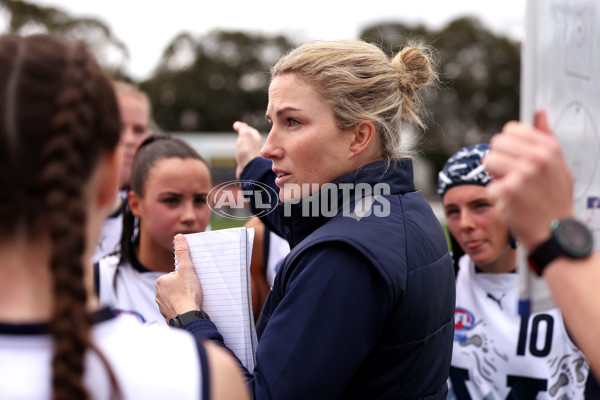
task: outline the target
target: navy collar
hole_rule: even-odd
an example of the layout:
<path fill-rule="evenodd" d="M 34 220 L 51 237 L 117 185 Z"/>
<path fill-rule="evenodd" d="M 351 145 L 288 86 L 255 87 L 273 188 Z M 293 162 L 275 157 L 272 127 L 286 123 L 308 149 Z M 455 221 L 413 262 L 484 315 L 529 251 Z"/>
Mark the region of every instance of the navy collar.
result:
<path fill-rule="evenodd" d="M 141 273 L 152 272 L 156 272 L 149 269 L 142 264 L 136 256 L 134 247 L 133 245 L 129 247 L 130 250 L 128 255 L 128 259 L 132 268 Z"/>
<path fill-rule="evenodd" d="M 49 327 L 48 323 L 39 323 L 17 324 L 8 324 L 0 322 L 0 334 L 11 335 L 45 335 L 49 334 Z M 97 324 L 112 319 L 118 315 L 113 310 L 108 307 L 104 307 L 92 313 L 92 323 Z"/>
<path fill-rule="evenodd" d="M 368 164 L 337 179 L 333 184 L 337 186 L 348 183 L 355 185 L 361 183 L 369 184 L 373 186 L 378 183 L 387 183 L 390 187 L 390 194 L 401 194 L 415 191 L 413 180 L 413 167 L 411 158 L 390 160 L 381 160 Z M 276 209 L 284 225 L 289 228 L 288 240 L 292 249 L 313 232 L 334 217 L 324 217 L 319 211 L 316 216 L 303 216 L 303 209 L 309 209 L 304 203 L 310 202 L 314 198 L 327 199 L 327 195 L 322 191 L 310 196 L 295 204 L 285 206 L 285 203 L 278 203 Z M 343 207 L 349 205 L 343 203 L 343 190 L 337 190 L 338 215 L 342 215 Z M 353 190 L 349 190 L 351 200 L 354 200 Z M 289 215 L 285 216 L 287 208 Z M 354 204 L 350 204 L 351 209 Z"/>

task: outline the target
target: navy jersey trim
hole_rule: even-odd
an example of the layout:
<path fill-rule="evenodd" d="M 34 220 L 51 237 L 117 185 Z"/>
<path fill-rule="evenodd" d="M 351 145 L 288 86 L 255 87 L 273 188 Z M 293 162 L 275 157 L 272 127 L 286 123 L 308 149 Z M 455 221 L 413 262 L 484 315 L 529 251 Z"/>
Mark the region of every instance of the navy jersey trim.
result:
<path fill-rule="evenodd" d="M 100 295 L 100 279 L 99 262 L 97 262 L 93 264 L 94 287 L 95 294 L 98 296 Z"/>
<path fill-rule="evenodd" d="M 155 272 L 146 267 L 141 263 L 137 257 L 133 248 L 133 246 L 130 247 L 130 253 L 129 251 L 128 257 L 130 264 L 135 270 L 141 273 L 151 272 Z"/>
<path fill-rule="evenodd" d="M 14 324 L 0 323 L 0 334 L 13 335 L 44 335 L 49 334 L 49 325 L 46 323 Z M 92 323 L 95 324 L 109 320 L 116 317 L 116 313 L 108 307 L 103 307 L 92 314 Z"/>
<path fill-rule="evenodd" d="M 203 345 L 200 341 L 196 340 L 198 351 L 199 358 L 201 366 L 202 390 L 202 399 L 210 399 L 210 383 L 209 368 L 206 350 Z"/>

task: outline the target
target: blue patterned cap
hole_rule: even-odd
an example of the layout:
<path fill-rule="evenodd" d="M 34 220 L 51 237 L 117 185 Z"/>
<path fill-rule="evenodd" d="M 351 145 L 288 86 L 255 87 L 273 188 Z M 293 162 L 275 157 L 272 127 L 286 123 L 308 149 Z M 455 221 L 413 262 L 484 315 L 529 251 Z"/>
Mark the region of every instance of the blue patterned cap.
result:
<path fill-rule="evenodd" d="M 467 184 L 486 186 L 492 179 L 485 169 L 481 161 L 483 157 L 490 149 L 489 144 L 479 144 L 463 148 L 450 157 L 438 175 L 438 185 L 437 192 L 441 199 L 449 189 L 456 186 Z"/>

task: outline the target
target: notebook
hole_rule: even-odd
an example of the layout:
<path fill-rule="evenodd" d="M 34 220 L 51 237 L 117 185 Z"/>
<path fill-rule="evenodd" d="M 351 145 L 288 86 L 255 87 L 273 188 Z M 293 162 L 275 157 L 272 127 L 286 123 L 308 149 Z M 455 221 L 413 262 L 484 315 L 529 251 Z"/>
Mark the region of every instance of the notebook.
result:
<path fill-rule="evenodd" d="M 210 317 L 223 337 L 225 343 L 235 354 L 251 374 L 254 370 L 257 339 L 252 308 L 250 276 L 250 269 L 254 232 L 253 228 L 239 227 L 184 235 L 189 245 L 191 259 L 196 273 L 202 285 L 203 297 L 203 304 L 202 308 Z"/>

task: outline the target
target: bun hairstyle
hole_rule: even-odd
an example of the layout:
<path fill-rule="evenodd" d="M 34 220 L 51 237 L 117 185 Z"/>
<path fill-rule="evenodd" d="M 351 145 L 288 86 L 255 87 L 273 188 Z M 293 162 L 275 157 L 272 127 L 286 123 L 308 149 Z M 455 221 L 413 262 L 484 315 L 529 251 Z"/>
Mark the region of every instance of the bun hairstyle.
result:
<path fill-rule="evenodd" d="M 53 372 L 52 385 L 54 399 L 83 399 L 89 397 L 81 378 L 84 372 L 84 355 L 88 348 L 95 349 L 90 337 L 91 316 L 86 312 L 87 293 L 83 283 L 84 272 L 82 261 L 86 246 L 86 203 L 83 195 L 88 181 L 102 154 L 115 149 L 119 141 L 119 120 L 117 102 L 110 82 L 91 54 L 82 43 L 68 43 L 47 35 L 20 36 L 0 35 L 0 186 L 2 190 L 0 197 L 0 235 L 4 238 L 22 234 L 29 239 L 48 238 L 51 246 L 50 265 L 54 295 L 54 313 L 49 325 L 50 332 L 54 340 Z M 108 369 L 115 389 L 116 381 L 103 356 L 96 352 Z"/>
<path fill-rule="evenodd" d="M 372 121 L 375 125 L 381 148 L 381 157 L 388 160 L 407 156 L 409 152 L 400 148 L 402 120 L 424 127 L 421 119 L 422 93 L 423 89 L 437 82 L 437 74 L 434 69 L 432 57 L 424 46 L 415 44 L 405 47 L 391 59 L 378 47 L 360 40 L 340 40 L 338 41 L 315 41 L 306 43 L 292 50 L 278 61 L 271 69 L 271 79 L 287 73 L 292 73 L 312 84 L 332 109 L 340 129 L 349 129 L 364 121 Z"/>

